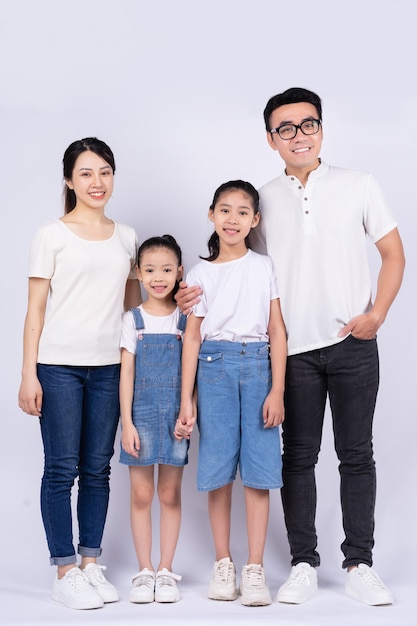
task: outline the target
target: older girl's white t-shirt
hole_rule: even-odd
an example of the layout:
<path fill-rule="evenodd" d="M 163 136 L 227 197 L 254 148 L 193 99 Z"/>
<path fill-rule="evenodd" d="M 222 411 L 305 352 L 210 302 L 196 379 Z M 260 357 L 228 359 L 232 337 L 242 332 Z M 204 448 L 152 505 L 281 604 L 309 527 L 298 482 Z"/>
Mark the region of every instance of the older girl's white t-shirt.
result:
<path fill-rule="evenodd" d="M 248 249 L 247 253 L 241 258 L 226 263 L 216 263 L 203 260 L 191 269 L 186 278 L 187 284 L 201 286 L 203 290 L 200 302 L 193 307 L 194 315 L 204 318 L 201 325 L 201 340 L 217 340 L 238 342 L 261 341 L 268 341 L 267 331 L 270 313 L 270 301 L 279 297 L 277 282 L 271 258 Z"/>

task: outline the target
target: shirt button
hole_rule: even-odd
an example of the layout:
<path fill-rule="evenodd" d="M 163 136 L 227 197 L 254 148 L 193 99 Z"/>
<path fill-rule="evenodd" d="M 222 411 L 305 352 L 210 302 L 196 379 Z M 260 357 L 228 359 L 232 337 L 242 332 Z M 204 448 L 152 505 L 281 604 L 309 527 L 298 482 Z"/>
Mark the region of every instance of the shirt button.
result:
<path fill-rule="evenodd" d="M 208 356 L 207 359 L 208 362 L 211 362 L 212 358 L 211 356 Z"/>
<path fill-rule="evenodd" d="M 243 355 L 247 352 L 244 350 L 243 350 L 239 353 L 242 355 Z"/>
<path fill-rule="evenodd" d="M 247 344 L 247 342 L 242 342 L 242 346 L 246 346 Z"/>

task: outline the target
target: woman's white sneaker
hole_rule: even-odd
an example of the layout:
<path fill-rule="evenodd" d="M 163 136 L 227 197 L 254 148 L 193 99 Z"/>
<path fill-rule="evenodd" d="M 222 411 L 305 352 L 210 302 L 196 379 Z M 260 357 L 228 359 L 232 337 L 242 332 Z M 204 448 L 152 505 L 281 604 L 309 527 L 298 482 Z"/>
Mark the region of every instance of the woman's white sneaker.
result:
<path fill-rule="evenodd" d="M 119 595 L 117 590 L 105 577 L 103 573 L 106 569 L 105 566 L 94 563 L 90 563 L 82 570 L 87 576 L 90 583 L 101 597 L 104 603 L 111 603 L 119 600 Z"/>
<path fill-rule="evenodd" d="M 53 585 L 52 598 L 55 601 L 63 604 L 69 608 L 83 610 L 101 608 L 104 604 L 103 600 L 98 593 L 90 583 L 86 574 L 77 567 L 74 567 L 67 571 L 63 578 L 60 579 L 56 578 Z"/>

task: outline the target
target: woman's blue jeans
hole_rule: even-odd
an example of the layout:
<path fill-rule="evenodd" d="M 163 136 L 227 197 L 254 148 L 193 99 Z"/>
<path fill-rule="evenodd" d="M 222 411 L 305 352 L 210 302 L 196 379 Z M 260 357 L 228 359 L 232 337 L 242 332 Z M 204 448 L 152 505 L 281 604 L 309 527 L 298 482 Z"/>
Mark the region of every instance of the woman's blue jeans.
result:
<path fill-rule="evenodd" d="M 75 480 L 78 476 L 78 489 L 77 512 L 79 531 L 78 553 L 83 556 L 98 557 L 101 553 L 101 543 L 108 506 L 109 492 L 110 460 L 114 451 L 114 442 L 119 416 L 119 383 L 120 365 L 89 367 L 58 366 L 38 364 L 38 375 L 43 391 L 42 413 L 40 421 L 44 450 L 44 471 L 41 487 L 41 509 L 52 565 L 67 565 L 75 562 L 71 506 L 71 491 Z"/>
<path fill-rule="evenodd" d="M 344 556 L 343 567 L 364 563 L 372 566 L 372 550 L 374 543 L 374 516 L 376 489 L 376 476 L 372 442 L 372 425 L 379 381 L 379 365 L 376 339 L 365 341 L 349 336 L 339 344 L 291 356 L 287 360 L 285 403 L 286 416 L 283 425 L 283 480 L 282 499 L 286 524 L 292 557 L 292 566 L 304 561 L 315 567 L 320 564 L 315 523 L 316 499 L 315 467 L 320 449 L 326 400 L 328 396 L 332 417 L 335 448 L 339 462 L 341 504 L 345 538 L 341 546 Z"/>

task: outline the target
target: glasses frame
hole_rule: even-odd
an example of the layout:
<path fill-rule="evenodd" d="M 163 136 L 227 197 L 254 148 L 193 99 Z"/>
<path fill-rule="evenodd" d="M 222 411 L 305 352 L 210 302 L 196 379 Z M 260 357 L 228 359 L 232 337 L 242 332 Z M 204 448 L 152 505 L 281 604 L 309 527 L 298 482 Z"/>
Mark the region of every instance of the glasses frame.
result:
<path fill-rule="evenodd" d="M 317 134 L 319 132 L 321 125 L 321 120 L 314 118 L 309 118 L 302 121 L 300 125 L 293 124 L 289 124 L 285 123 L 280 126 L 269 131 L 272 134 L 277 133 L 282 140 L 287 141 L 295 138 L 299 130 L 306 136 Z M 285 127 L 291 127 L 294 129 L 294 133 L 292 137 L 282 137 L 280 133 L 280 129 Z M 304 124 L 310 122 L 317 123 L 317 129 L 310 133 L 305 132 L 302 127 Z"/>

